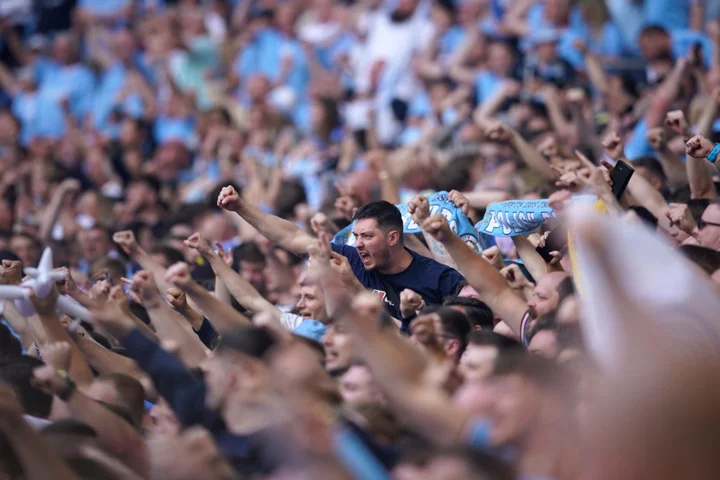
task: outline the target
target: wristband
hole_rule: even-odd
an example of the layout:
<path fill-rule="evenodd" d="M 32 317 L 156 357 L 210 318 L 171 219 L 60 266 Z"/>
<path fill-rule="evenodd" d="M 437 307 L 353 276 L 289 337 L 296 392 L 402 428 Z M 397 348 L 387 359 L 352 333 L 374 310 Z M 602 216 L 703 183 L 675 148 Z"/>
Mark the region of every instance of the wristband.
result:
<path fill-rule="evenodd" d="M 717 158 L 720 153 L 720 144 L 715 144 L 715 145 L 713 149 L 707 157 L 707 159 L 714 164 Z"/>
<path fill-rule="evenodd" d="M 72 395 L 76 390 L 76 383 L 72 380 L 67 372 L 63 370 L 57 370 L 57 374 L 64 378 L 66 382 L 64 389 L 56 394 L 57 397 L 64 402 L 67 402 Z"/>

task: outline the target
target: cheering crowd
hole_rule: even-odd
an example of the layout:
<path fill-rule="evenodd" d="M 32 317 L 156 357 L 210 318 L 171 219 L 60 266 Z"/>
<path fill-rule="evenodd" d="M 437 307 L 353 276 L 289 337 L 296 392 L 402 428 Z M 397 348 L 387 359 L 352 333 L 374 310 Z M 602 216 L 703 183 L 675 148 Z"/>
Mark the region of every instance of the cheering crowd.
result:
<path fill-rule="evenodd" d="M 720 2 L 712 0 L 30 0 L 0 0 L 0 480 L 143 479 L 569 480 L 720 479 L 720 197 Z"/>

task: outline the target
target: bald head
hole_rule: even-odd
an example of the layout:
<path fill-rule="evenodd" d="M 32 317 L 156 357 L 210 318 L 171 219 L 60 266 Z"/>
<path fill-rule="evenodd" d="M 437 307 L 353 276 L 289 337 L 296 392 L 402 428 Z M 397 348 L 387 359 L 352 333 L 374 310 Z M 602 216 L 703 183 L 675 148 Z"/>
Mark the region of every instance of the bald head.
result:
<path fill-rule="evenodd" d="M 570 275 L 566 272 L 551 272 L 542 277 L 538 282 L 533 292 L 533 296 L 528 303 L 528 307 L 534 310 L 538 318 L 551 312 L 557 308 L 559 303 L 559 295 L 557 288 L 560 283 Z"/>

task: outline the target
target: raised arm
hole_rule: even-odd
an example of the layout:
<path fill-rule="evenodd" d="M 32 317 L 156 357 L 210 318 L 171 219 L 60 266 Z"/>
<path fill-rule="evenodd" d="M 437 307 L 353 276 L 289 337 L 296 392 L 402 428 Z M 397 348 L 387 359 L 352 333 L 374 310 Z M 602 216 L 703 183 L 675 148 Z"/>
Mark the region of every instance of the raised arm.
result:
<path fill-rule="evenodd" d="M 423 378 L 429 360 L 419 350 L 395 332 L 379 326 L 383 310 L 376 297 L 369 294 L 362 294 L 353 299 L 341 288 L 336 288 L 336 282 L 330 281 L 326 290 L 326 296 L 342 307 L 335 316 L 350 332 L 356 353 L 368 366 L 373 373 L 373 377 L 392 405 L 401 406 L 398 410 L 405 421 L 412 425 L 431 442 L 448 445 L 458 440 L 465 426 L 465 419 L 450 407 L 450 399 L 441 389 L 427 384 Z"/>
<path fill-rule="evenodd" d="M 471 286 L 478 292 L 480 299 L 484 302 L 508 325 L 518 338 L 521 338 L 522 320 L 527 310 L 526 304 L 513 291 L 499 272 L 480 256 L 476 254 L 460 238 L 453 234 L 444 216 L 436 214 L 428 218 L 422 226 L 423 230 L 429 233 L 434 239 L 443 244 L 445 248 L 455 261 L 460 272 Z"/>
<path fill-rule="evenodd" d="M 313 242 L 313 238 L 293 223 L 270 214 L 266 213 L 242 200 L 233 187 L 229 186 L 223 188 L 217 200 L 217 206 L 237 214 L 273 243 L 297 255 L 306 255 L 309 245 Z"/>
<path fill-rule="evenodd" d="M 158 287 L 161 291 L 166 291 L 169 287 L 164 279 L 165 275 L 165 268 L 160 264 L 153 260 L 152 256 L 139 245 L 132 230 L 126 230 L 115 233 L 112 238 L 115 243 L 117 243 L 128 256 L 135 261 L 145 270 L 151 273 L 157 283 Z"/>
<path fill-rule="evenodd" d="M 665 231 L 670 231 L 670 223 L 665 214 L 667 210 L 667 203 L 660 192 L 655 189 L 642 175 L 633 175 L 628 184 L 627 190 L 640 205 L 648 209 L 658 220 L 658 225 L 662 227 Z M 619 136 L 615 133 L 610 133 L 602 142 L 608 156 L 615 161 L 621 160 L 627 161 L 624 156 L 624 146 Z"/>
<path fill-rule="evenodd" d="M 52 293 L 47 297 L 43 299 L 38 299 L 32 292 L 30 297 L 34 308 L 46 334 L 48 342 L 67 342 L 71 347 L 71 354 L 72 360 L 69 372 L 78 383 L 84 386 L 89 385 L 93 380 L 93 374 L 82 353 L 72 340 L 70 336 L 62 325 L 56 311 L 56 307 L 58 295 L 57 289 L 54 287 Z"/>
<path fill-rule="evenodd" d="M 134 471 L 144 478 L 149 478 L 150 461 L 144 441 L 138 431 L 126 421 L 106 407 L 78 391 L 70 377 L 64 377 L 50 365 L 46 365 L 33 370 L 33 385 L 48 394 L 57 396 L 64 401 L 69 410 L 72 417 L 91 426 L 98 434 L 99 445 L 128 464 Z"/>
<path fill-rule="evenodd" d="M 146 398 L 153 400 L 157 394 L 153 386 L 152 381 L 138 366 L 135 361 L 125 356 L 116 353 L 107 349 L 95 341 L 87 335 L 78 335 L 72 335 L 76 343 L 85 356 L 92 368 L 100 374 L 121 373 L 134 378 L 142 384 L 145 390 Z"/>
<path fill-rule="evenodd" d="M 232 306 L 226 304 L 217 299 L 213 294 L 208 291 L 196 282 L 192 280 L 187 263 L 177 263 L 168 269 L 166 279 L 170 283 L 186 293 L 202 310 L 217 332 L 221 333 L 230 330 L 239 325 L 247 325 L 251 323 L 249 319 L 235 310 Z"/>
<path fill-rule="evenodd" d="M 178 348 L 178 354 L 185 364 L 193 367 L 198 365 L 207 358 L 208 351 L 193 331 L 189 323 L 166 303 L 160 293 L 152 275 L 148 272 L 143 270 L 135 274 L 131 283 L 131 289 L 139 298 L 147 312 L 160 340 L 174 343 Z"/>
<path fill-rule="evenodd" d="M 712 153 L 715 146 L 712 142 L 704 137 L 698 135 L 690 139 L 686 144 L 688 176 L 690 181 L 692 199 L 701 198 L 713 200 L 717 197 L 717 192 L 715 188 L 710 170 L 711 166 L 707 164 L 708 156 Z M 717 167 L 720 162 L 720 156 L 711 160 Z"/>
<path fill-rule="evenodd" d="M 647 134 L 647 138 L 650 144 L 656 151 L 658 155 L 658 159 L 672 189 L 676 190 L 688 185 L 688 178 L 685 166 L 680 158 L 669 149 L 667 144 L 663 127 L 656 127 L 649 130 Z"/>
<path fill-rule="evenodd" d="M 209 243 L 196 232 L 184 242 L 186 245 L 198 251 L 210 264 L 214 272 L 221 280 L 230 293 L 237 301 L 241 305 L 251 313 L 267 312 L 271 314 L 279 319 L 281 315 L 280 311 L 260 294 L 252 285 L 230 267 L 219 254 L 212 249 Z"/>
<path fill-rule="evenodd" d="M 78 180 L 74 179 L 66 179 L 59 185 L 53 195 L 49 204 L 46 209 L 41 222 L 39 235 L 43 242 L 47 242 L 50 238 L 54 226 L 56 222 L 66 196 L 66 195 L 78 192 L 80 188 L 80 184 Z"/>
<path fill-rule="evenodd" d="M 414 222 L 420 227 L 430 215 L 430 208 L 428 200 L 424 195 L 417 195 L 408 202 L 408 211 L 412 216 Z M 454 260 L 449 254 L 443 245 L 432 237 L 429 233 L 423 231 L 423 235 L 433 256 L 437 261 L 457 270 L 457 266 Z"/>
<path fill-rule="evenodd" d="M 25 480 L 44 480 L 48 479 L 63 480 L 79 480 L 66 464 L 53 450 L 41 435 L 26 422 L 22 414 L 22 408 L 19 404 L 14 390 L 3 384 L 0 388 L 0 432 L 9 444 L 23 470 Z"/>
<path fill-rule="evenodd" d="M 485 132 L 489 139 L 493 141 L 506 142 L 512 145 L 526 165 L 540 174 L 547 180 L 554 181 L 557 179 L 557 175 L 539 151 L 532 145 L 525 141 L 517 131 L 505 125 L 498 121 L 492 120 L 476 119 L 479 125 Z"/>

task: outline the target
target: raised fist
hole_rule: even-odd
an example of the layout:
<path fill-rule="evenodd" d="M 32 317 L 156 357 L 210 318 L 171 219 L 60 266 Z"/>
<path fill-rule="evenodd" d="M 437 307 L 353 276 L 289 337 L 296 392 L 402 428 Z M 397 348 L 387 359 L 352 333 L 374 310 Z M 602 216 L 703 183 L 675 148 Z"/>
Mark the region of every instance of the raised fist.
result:
<path fill-rule="evenodd" d="M 656 127 L 651 129 L 647 132 L 646 137 L 648 141 L 654 150 L 658 151 L 664 148 L 666 144 L 665 132 L 663 127 Z"/>
<path fill-rule="evenodd" d="M 691 236 L 697 226 L 687 204 L 681 203 L 673 203 L 669 205 L 666 215 L 673 226 L 677 226 L 682 231 Z"/>
<path fill-rule="evenodd" d="M 686 154 L 694 158 L 706 158 L 710 154 L 714 147 L 714 143 L 700 135 L 698 135 L 691 138 L 686 144 Z"/>
<path fill-rule="evenodd" d="M 218 197 L 217 204 L 220 207 L 226 210 L 235 212 L 240 208 L 242 200 L 236 190 L 231 186 L 227 186 L 222 189 Z"/>
<path fill-rule="evenodd" d="M 410 213 L 414 222 L 420 226 L 430 215 L 430 208 L 428 199 L 422 195 L 417 195 L 408 202 L 408 213 Z"/>
<path fill-rule="evenodd" d="M 130 284 L 131 289 L 141 301 L 143 305 L 147 307 L 147 304 L 151 304 L 158 300 L 159 296 L 159 292 L 153 276 L 150 272 L 142 270 L 136 273 L 133 277 Z"/>
<path fill-rule="evenodd" d="M 456 190 L 451 190 L 448 195 L 449 200 L 457 207 L 460 208 L 463 214 L 467 215 L 469 211 L 470 205 L 468 198 L 466 197 L 460 192 Z"/>
<path fill-rule="evenodd" d="M 182 291 L 187 291 L 192 280 L 189 268 L 187 264 L 183 262 L 180 262 L 173 265 L 167 269 L 165 278 L 166 282 L 170 283 Z"/>
<path fill-rule="evenodd" d="M 504 264 L 501 251 L 498 246 L 493 246 L 481 252 L 481 255 L 485 260 L 496 268 L 499 269 L 503 268 Z"/>
<path fill-rule="evenodd" d="M 187 300 L 185 292 L 176 287 L 170 287 L 166 292 L 166 301 L 176 310 L 182 312 L 187 308 Z"/>
<path fill-rule="evenodd" d="M 209 243 L 206 239 L 201 236 L 199 232 L 194 232 L 188 239 L 183 242 L 187 247 L 194 249 L 204 256 L 212 253 L 212 249 Z"/>
<path fill-rule="evenodd" d="M 436 240 L 442 243 L 449 242 L 453 235 L 447 220 L 442 214 L 435 214 L 426 219 L 422 225 L 422 229 L 429 234 Z"/>
<path fill-rule="evenodd" d="M 118 244 L 123 250 L 127 254 L 131 256 L 137 252 L 138 248 L 138 244 L 136 240 L 135 236 L 133 232 L 129 230 L 126 230 L 115 233 L 112 238 L 114 242 Z"/>
<path fill-rule="evenodd" d="M 404 289 L 400 294 L 400 310 L 404 319 L 410 316 L 414 313 L 421 310 L 425 307 L 425 302 L 419 294 L 410 289 Z"/>
<path fill-rule="evenodd" d="M 684 113 L 680 110 L 675 110 L 667 113 L 665 122 L 671 129 L 675 134 L 679 135 L 683 135 L 687 129 L 687 122 L 685 118 Z"/>
<path fill-rule="evenodd" d="M 622 141 L 616 132 L 612 132 L 607 135 L 603 140 L 602 144 L 606 151 L 609 157 L 614 160 L 618 160 L 623 155 L 624 151 L 624 146 Z"/>
<path fill-rule="evenodd" d="M 524 275 L 520 269 L 517 264 L 511 264 L 501 270 L 501 273 L 508 283 L 511 288 L 515 290 L 521 290 L 528 287 L 532 285 L 527 279 Z"/>

